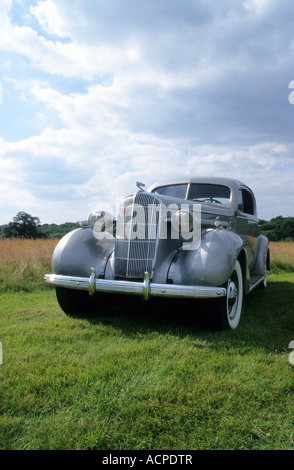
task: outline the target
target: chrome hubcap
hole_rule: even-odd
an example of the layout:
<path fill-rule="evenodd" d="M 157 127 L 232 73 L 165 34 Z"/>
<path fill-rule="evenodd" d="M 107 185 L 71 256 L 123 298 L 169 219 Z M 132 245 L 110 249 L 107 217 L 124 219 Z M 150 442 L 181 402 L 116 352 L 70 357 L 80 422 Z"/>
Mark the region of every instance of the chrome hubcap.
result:
<path fill-rule="evenodd" d="M 231 321 L 234 317 L 235 317 L 237 309 L 238 299 L 238 290 L 237 286 L 234 281 L 230 280 L 228 283 L 227 304 L 228 311 L 228 315 Z"/>
<path fill-rule="evenodd" d="M 232 281 L 229 282 L 228 291 L 228 298 L 231 299 L 236 299 L 237 295 L 237 289 L 235 283 Z"/>

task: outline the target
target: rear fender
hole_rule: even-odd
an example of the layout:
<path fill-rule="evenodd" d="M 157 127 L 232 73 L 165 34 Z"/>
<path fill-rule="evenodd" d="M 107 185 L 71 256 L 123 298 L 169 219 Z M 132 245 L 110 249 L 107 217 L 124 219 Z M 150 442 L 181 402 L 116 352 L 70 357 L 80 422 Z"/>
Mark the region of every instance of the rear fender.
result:
<path fill-rule="evenodd" d="M 269 270 L 270 268 L 269 242 L 269 240 L 264 235 L 260 235 L 257 241 L 256 254 L 253 268 L 251 269 L 252 274 L 263 276 L 265 273 L 266 275 L 266 269 Z"/>

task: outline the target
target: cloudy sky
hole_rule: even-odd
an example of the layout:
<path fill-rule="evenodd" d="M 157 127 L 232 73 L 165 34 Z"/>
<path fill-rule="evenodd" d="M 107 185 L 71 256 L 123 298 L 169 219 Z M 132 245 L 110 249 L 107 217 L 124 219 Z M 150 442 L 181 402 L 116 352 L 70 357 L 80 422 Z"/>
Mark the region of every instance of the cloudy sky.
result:
<path fill-rule="evenodd" d="M 143 181 L 148 186 L 160 179 L 178 176 L 228 176 L 242 180 L 252 188 L 256 194 L 260 218 L 269 219 L 278 215 L 294 216 L 294 14 L 293 0 L 0 0 L 0 185 L 1 191 L 0 224 L 8 223 L 17 212 L 23 210 L 40 218 L 42 223 L 58 223 L 85 219 L 93 209 L 115 207 L 117 198 L 136 191 L 135 181 Z"/>

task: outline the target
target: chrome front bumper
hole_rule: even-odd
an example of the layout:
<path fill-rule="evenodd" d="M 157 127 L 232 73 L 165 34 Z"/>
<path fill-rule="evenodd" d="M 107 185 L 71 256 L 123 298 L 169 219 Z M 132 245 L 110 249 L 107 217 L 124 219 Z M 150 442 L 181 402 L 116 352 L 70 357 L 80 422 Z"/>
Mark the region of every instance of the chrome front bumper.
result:
<path fill-rule="evenodd" d="M 219 287 L 196 286 L 184 285 L 165 284 L 151 283 L 149 273 L 145 273 L 145 277 L 143 282 L 125 281 L 102 279 L 97 279 L 95 275 L 95 270 L 92 268 L 90 278 L 66 276 L 53 274 L 46 274 L 44 278 L 47 283 L 56 286 L 88 291 L 90 295 L 100 292 L 119 294 L 141 295 L 146 301 L 151 297 L 186 298 L 216 298 L 226 296 L 226 289 Z"/>

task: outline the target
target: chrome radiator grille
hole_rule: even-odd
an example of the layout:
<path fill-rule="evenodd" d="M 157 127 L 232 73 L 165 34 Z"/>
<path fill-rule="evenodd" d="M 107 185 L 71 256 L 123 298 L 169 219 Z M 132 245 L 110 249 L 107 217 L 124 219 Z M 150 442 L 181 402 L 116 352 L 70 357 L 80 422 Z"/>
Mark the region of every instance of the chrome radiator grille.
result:
<path fill-rule="evenodd" d="M 156 257 L 159 232 L 159 226 L 161 203 L 157 198 L 143 192 L 139 192 L 131 198 L 127 198 L 121 205 L 117 221 L 115 249 L 115 274 L 117 277 L 132 278 L 143 278 L 146 271 L 152 273 Z"/>

